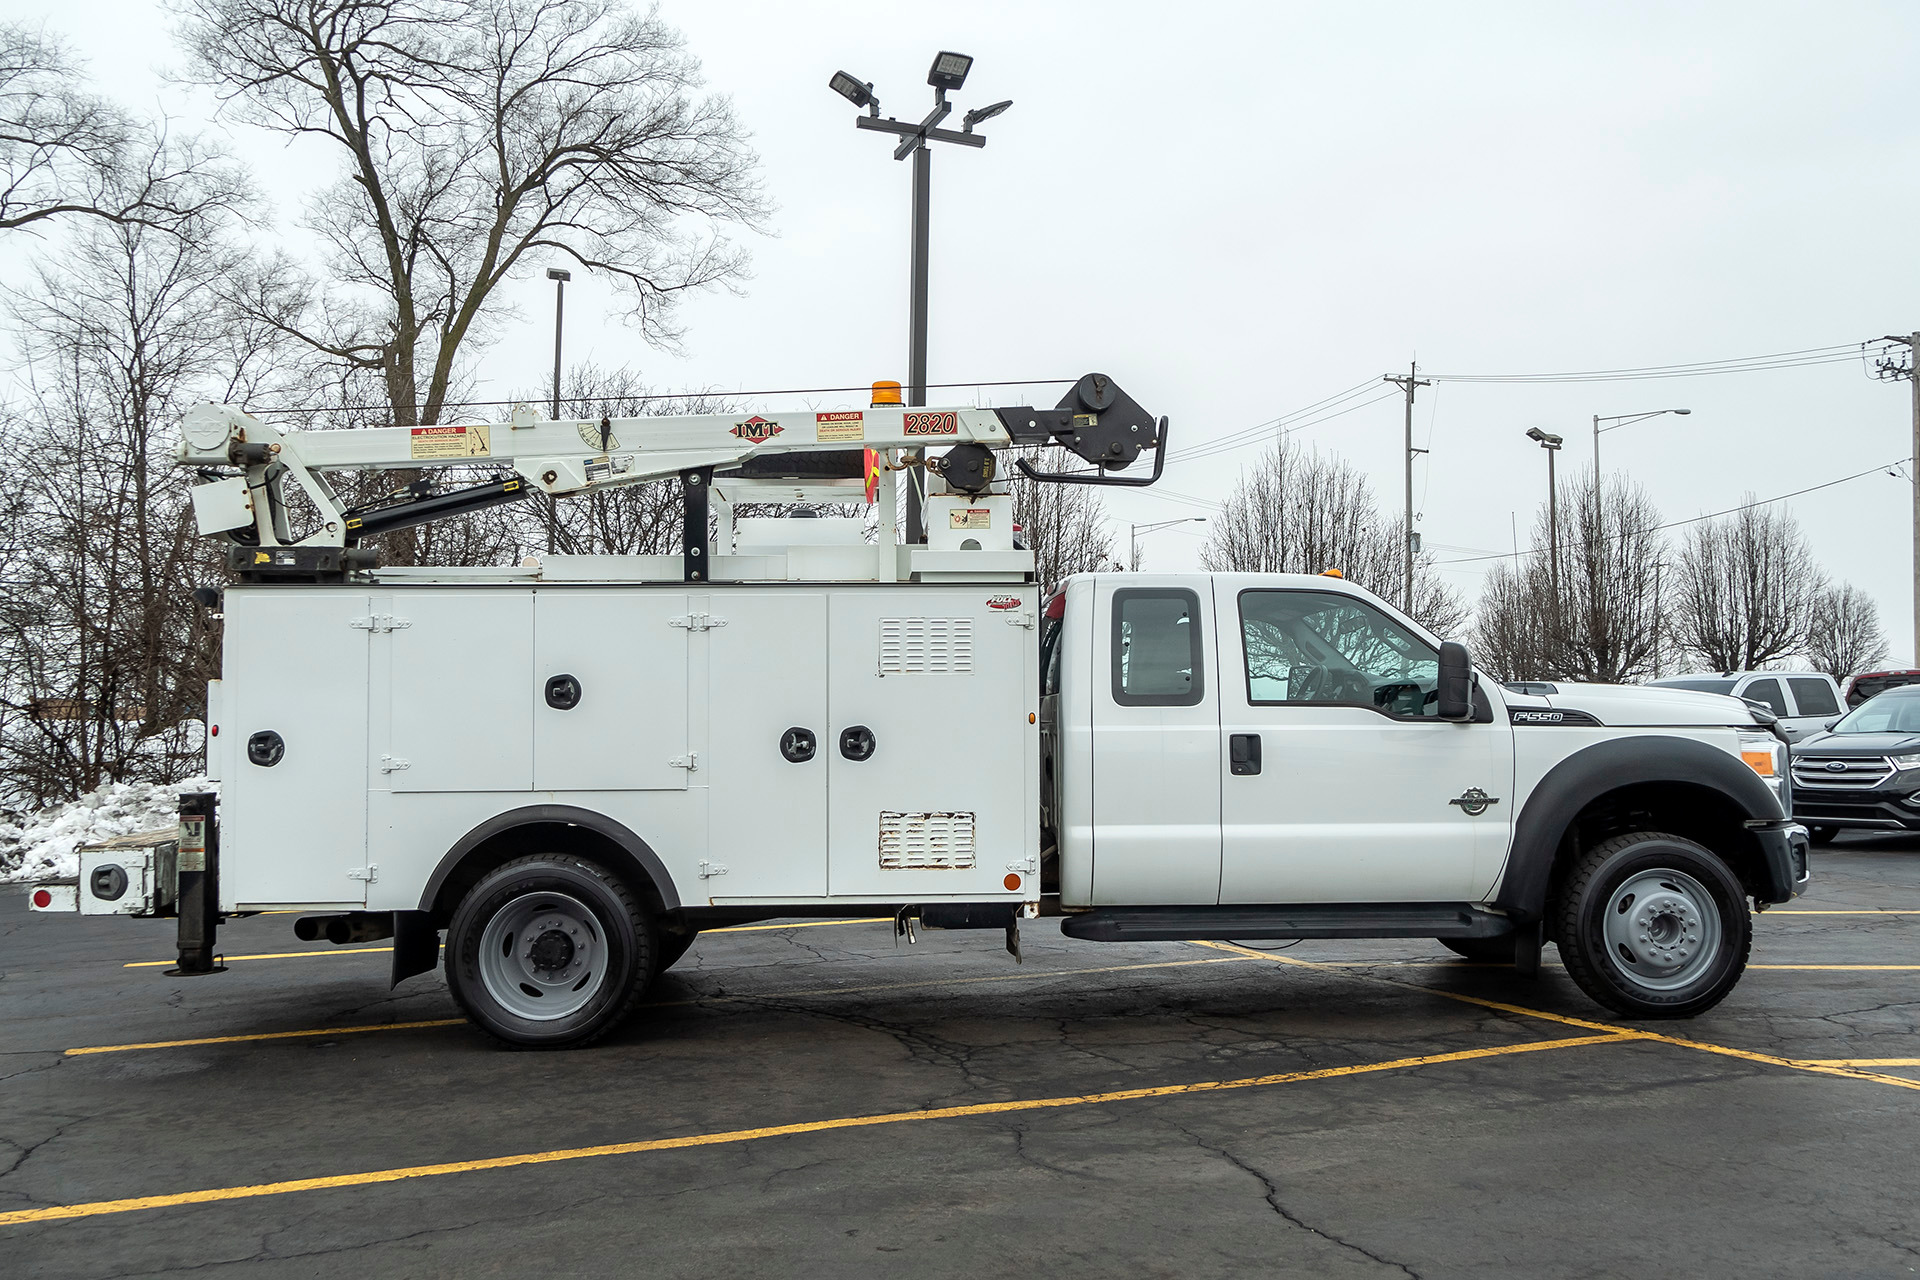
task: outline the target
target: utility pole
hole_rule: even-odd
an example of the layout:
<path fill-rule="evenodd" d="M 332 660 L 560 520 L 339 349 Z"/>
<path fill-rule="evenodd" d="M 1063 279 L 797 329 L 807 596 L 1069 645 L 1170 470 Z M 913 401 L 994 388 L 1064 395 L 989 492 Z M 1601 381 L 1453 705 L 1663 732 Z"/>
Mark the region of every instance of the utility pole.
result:
<path fill-rule="evenodd" d="M 570 270 L 550 266 L 545 275 L 556 283 L 556 301 L 551 419 L 557 421 L 560 414 L 562 363 L 562 339 L 565 283 L 570 280 Z M 547 514 L 547 552 L 552 555 L 557 549 L 557 499 L 549 493 L 546 497 Z"/>
<path fill-rule="evenodd" d="M 1404 520 L 1404 562 L 1403 611 L 1411 615 L 1413 607 L 1415 551 L 1412 466 L 1415 456 L 1428 451 L 1415 449 L 1412 442 L 1414 400 L 1417 388 L 1431 385 L 1430 380 L 1417 379 L 1417 363 L 1410 363 L 1409 374 L 1404 376 L 1383 375 L 1383 380 L 1401 387 L 1405 395 Z"/>
<path fill-rule="evenodd" d="M 1903 365 L 1887 358 L 1876 361 L 1876 376 L 1883 380 L 1907 380 L 1911 387 L 1911 421 L 1913 457 L 1920 460 L 1920 378 L 1916 378 L 1915 365 L 1920 359 L 1920 331 L 1906 335 L 1889 335 L 1883 340 L 1907 346 L 1908 359 Z M 1916 482 L 1912 484 L 1912 552 L 1913 612 L 1916 664 L 1920 664 L 1920 462 L 1916 462 L 1912 475 Z"/>

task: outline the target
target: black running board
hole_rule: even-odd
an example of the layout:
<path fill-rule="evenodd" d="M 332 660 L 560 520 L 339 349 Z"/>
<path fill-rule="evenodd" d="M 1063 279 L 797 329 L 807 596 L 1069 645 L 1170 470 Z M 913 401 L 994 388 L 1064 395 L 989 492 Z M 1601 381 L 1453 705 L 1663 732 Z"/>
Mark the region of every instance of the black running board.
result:
<path fill-rule="evenodd" d="M 1062 934 L 1081 940 L 1124 942 L 1203 940 L 1340 938 L 1496 938 L 1514 932 L 1512 919 L 1468 904 L 1318 904 L 1255 906 L 1204 906 L 1097 909 L 1063 916 Z"/>

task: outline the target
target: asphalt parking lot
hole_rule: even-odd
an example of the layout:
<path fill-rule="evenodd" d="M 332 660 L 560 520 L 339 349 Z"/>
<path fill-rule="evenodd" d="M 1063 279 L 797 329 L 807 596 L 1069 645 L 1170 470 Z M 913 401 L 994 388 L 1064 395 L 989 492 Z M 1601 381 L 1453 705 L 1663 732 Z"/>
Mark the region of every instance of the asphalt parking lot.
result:
<path fill-rule="evenodd" d="M 1018 967 L 991 934 L 929 934 L 897 948 L 887 923 L 811 923 L 706 934 L 616 1038 L 572 1054 L 504 1051 L 459 1022 L 437 973 L 387 989 L 384 950 L 296 943 L 287 916 L 255 917 L 222 931 L 229 972 L 190 981 L 165 976 L 172 924 L 31 915 L 18 892 L 0 896 L 0 1274 L 27 1278 L 167 1275 L 644 1276 L 1312 1276 L 1909 1275 L 1920 1263 L 1920 840 L 1852 839 L 1816 853 L 1814 893 L 1757 921 L 1752 970 L 1722 1007 L 1693 1022 L 1625 1024 L 1592 1007 L 1555 967 L 1534 983 L 1420 943 L 1306 943 L 1268 953 L 1207 944 L 1076 944 L 1031 921 Z"/>

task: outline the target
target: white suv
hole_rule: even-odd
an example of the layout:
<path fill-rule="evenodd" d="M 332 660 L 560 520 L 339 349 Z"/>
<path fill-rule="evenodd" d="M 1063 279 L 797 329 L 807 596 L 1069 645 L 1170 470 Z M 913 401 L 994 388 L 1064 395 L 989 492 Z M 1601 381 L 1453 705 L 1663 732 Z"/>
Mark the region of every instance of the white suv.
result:
<path fill-rule="evenodd" d="M 1837 683 L 1828 675 L 1815 672 L 1740 671 L 1671 677 L 1648 682 L 1654 686 L 1731 695 L 1766 707 L 1779 719 L 1779 725 L 1793 744 L 1820 733 L 1845 710 Z"/>

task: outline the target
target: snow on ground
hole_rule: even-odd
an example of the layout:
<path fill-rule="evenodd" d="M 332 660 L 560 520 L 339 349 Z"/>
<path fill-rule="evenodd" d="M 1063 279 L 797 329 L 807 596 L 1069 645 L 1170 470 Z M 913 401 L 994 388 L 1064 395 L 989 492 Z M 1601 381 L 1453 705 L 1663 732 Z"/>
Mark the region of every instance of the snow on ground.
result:
<path fill-rule="evenodd" d="M 0 822 L 0 882 L 38 881 L 78 875 L 77 851 L 81 846 L 128 834 L 177 824 L 178 797 L 182 792 L 218 790 L 206 777 L 197 777 L 177 783 L 107 783 L 73 803 L 46 809 L 28 819 L 24 825 Z"/>

